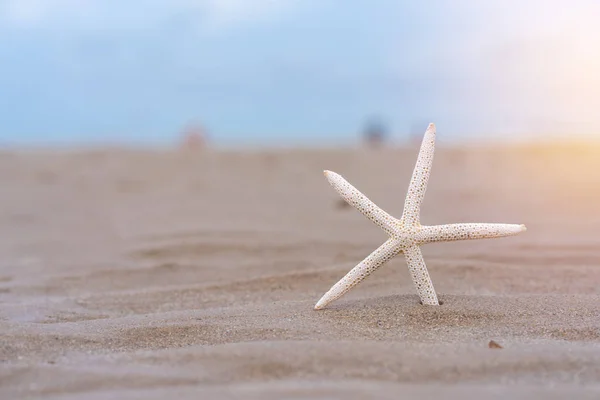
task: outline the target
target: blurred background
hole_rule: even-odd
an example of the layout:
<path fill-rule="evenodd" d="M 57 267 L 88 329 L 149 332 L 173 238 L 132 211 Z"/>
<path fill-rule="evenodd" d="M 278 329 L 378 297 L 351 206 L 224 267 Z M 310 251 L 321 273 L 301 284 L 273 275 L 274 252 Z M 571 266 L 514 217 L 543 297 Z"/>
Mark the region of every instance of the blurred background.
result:
<path fill-rule="evenodd" d="M 221 386 L 229 397 L 279 399 L 287 386 L 296 398 L 312 388 L 325 397 L 338 387 L 345 398 L 373 386 L 397 392 L 435 386 L 444 399 L 455 393 L 478 393 L 487 384 L 495 395 L 501 385 L 551 388 L 553 396 L 599 387 L 600 367 L 600 0 L 0 0 L 0 398 L 99 398 L 179 398 L 191 388 L 206 389 L 208 399 Z M 528 231 L 511 239 L 442 243 L 423 247 L 424 259 L 444 306 L 435 311 L 421 307 L 403 257 L 396 257 L 323 313 L 313 313 L 313 306 L 330 287 L 386 240 L 385 233 L 344 202 L 323 176 L 323 169 L 337 172 L 391 215 L 400 218 L 423 134 L 430 122 L 436 123 L 438 146 L 421 214 L 422 225 L 470 222 L 526 224 Z M 491 339 L 507 348 L 486 354 Z M 260 397 L 260 388 L 269 386 L 275 395 Z"/>
<path fill-rule="evenodd" d="M 173 143 L 189 131 L 208 136 L 215 146 L 319 145 L 353 143 L 362 133 L 379 132 L 397 142 L 421 135 L 428 123 L 435 121 L 447 141 L 484 140 L 535 140 L 540 138 L 573 137 L 594 138 L 600 131 L 600 29 L 597 23 L 600 7 L 597 0 L 535 0 L 523 1 L 433 0 L 427 1 L 367 0 L 134 0 L 127 2 L 112 0 L 0 0 L 0 146 L 107 144 L 161 145 Z"/>

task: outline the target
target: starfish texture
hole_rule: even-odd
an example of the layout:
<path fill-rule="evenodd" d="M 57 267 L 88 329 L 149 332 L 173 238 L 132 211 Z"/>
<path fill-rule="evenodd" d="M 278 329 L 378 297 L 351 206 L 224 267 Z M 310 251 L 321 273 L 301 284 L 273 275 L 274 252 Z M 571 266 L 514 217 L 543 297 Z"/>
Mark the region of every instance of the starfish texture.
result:
<path fill-rule="evenodd" d="M 422 303 L 426 305 L 440 305 L 419 246 L 434 242 L 494 238 L 515 235 L 526 230 L 525 225 L 508 224 L 466 223 L 431 226 L 421 226 L 420 221 L 420 208 L 426 191 L 434 155 L 436 132 L 435 124 L 430 124 L 424 136 L 405 202 L 403 214 L 400 219 L 396 219 L 380 208 L 338 174 L 330 171 L 323 171 L 329 182 L 342 198 L 381 228 L 389 235 L 389 239 L 362 261 L 330 289 L 316 304 L 315 309 L 321 309 L 342 296 L 390 259 L 400 253 L 404 253 L 410 274 Z"/>

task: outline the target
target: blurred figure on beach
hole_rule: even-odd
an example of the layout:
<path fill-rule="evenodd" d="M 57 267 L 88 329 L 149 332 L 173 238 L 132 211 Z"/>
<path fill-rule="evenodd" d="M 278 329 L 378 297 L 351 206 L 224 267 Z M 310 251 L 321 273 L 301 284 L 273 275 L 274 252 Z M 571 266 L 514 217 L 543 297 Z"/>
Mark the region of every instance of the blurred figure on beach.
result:
<path fill-rule="evenodd" d="M 184 129 L 180 146 L 182 150 L 189 151 L 197 151 L 205 149 L 207 146 L 207 132 L 205 128 L 201 125 L 197 123 L 194 123 L 189 125 Z"/>
<path fill-rule="evenodd" d="M 376 148 L 383 147 L 387 139 L 387 128 L 385 124 L 381 118 L 375 117 L 371 117 L 367 122 L 364 128 L 363 135 L 363 142 L 367 147 Z"/>

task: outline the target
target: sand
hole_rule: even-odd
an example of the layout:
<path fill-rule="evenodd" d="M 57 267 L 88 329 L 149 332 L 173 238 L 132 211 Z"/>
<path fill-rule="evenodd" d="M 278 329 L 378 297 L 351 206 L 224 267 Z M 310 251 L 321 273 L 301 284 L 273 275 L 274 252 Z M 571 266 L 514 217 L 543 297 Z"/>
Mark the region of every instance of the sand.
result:
<path fill-rule="evenodd" d="M 463 222 L 525 223 L 529 230 L 520 236 L 493 240 L 432 244 L 422 249 L 443 306 L 421 307 L 402 256 L 394 259 L 324 311 L 313 311 L 314 304 L 330 286 L 386 239 L 384 233 L 352 208 L 343 208 L 322 174 L 323 168 L 338 172 L 390 213 L 399 217 L 417 149 L 349 150 L 209 151 L 198 153 L 123 150 L 6 152 L 0 155 L 0 398 L 97 399 L 176 399 L 383 398 L 428 398 L 600 399 L 600 148 L 591 146 L 541 146 L 497 149 L 439 149 L 422 213 L 424 224 Z M 503 348 L 489 348 L 492 339 Z"/>

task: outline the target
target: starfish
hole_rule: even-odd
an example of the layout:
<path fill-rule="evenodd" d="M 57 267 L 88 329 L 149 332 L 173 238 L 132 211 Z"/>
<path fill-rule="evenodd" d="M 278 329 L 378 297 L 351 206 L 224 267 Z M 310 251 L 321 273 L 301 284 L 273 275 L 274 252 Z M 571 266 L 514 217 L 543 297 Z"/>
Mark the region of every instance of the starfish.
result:
<path fill-rule="evenodd" d="M 315 305 L 316 310 L 322 309 L 342 296 L 385 263 L 400 253 L 404 254 L 407 261 L 409 272 L 422 304 L 427 305 L 439 305 L 439 301 L 422 255 L 420 245 L 435 242 L 495 238 L 515 235 L 526 230 L 525 225 L 509 224 L 465 223 L 430 226 L 420 225 L 420 208 L 425 195 L 432 165 L 435 146 L 436 129 L 434 124 L 429 124 L 423 140 L 405 201 L 403 213 L 401 219 L 396 219 L 375 204 L 338 174 L 327 170 L 324 173 L 329 182 L 342 198 L 388 234 L 390 238 L 349 272 L 326 293 Z"/>

